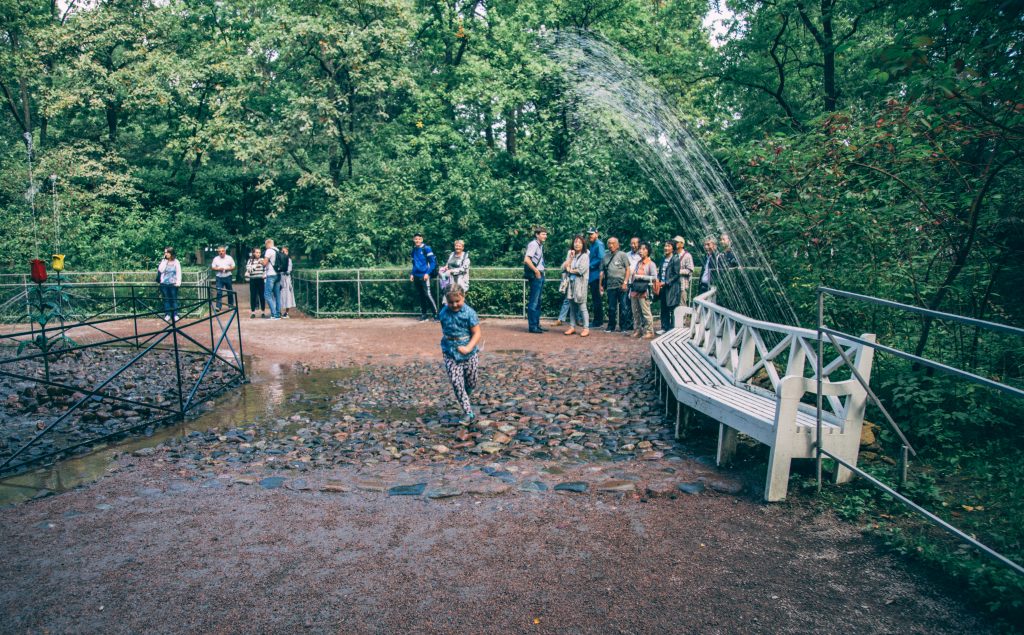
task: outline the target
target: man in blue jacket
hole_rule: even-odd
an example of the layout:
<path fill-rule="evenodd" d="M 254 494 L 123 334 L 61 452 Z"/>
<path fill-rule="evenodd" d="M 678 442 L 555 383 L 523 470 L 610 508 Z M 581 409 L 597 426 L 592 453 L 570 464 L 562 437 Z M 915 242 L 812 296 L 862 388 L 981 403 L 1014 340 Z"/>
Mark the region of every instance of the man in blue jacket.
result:
<path fill-rule="evenodd" d="M 589 228 L 588 235 L 590 244 L 589 253 L 590 268 L 589 279 L 589 291 L 593 304 L 593 319 L 590 326 L 594 328 L 602 326 L 604 320 L 600 278 L 601 264 L 605 254 L 605 244 L 600 240 L 597 228 Z"/>
<path fill-rule="evenodd" d="M 431 248 L 424 244 L 422 235 L 417 233 L 413 237 L 414 246 L 412 250 L 412 268 L 410 279 L 413 283 L 419 300 L 421 312 L 419 320 L 437 319 L 437 306 L 431 294 L 431 275 L 437 268 L 436 257 Z"/>

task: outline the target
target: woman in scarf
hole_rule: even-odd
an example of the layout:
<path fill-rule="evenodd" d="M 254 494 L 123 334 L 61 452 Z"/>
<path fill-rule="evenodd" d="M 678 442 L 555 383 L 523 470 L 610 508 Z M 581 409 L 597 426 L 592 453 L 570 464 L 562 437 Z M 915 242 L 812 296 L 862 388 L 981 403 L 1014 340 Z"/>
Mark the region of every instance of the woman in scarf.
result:
<path fill-rule="evenodd" d="M 580 337 L 589 337 L 589 318 L 587 306 L 587 298 L 589 287 L 589 252 L 582 236 L 578 235 L 572 241 L 572 248 L 561 268 L 569 277 L 566 293 L 566 297 L 570 302 L 569 329 L 564 332 L 565 335 L 574 335 L 576 323 L 581 327 Z"/>

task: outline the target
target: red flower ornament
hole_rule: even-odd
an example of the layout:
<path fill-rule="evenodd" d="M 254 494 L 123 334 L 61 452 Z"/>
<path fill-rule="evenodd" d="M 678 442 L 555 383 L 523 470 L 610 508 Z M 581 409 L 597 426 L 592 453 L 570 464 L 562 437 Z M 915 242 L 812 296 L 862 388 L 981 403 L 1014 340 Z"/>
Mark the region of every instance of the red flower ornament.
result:
<path fill-rule="evenodd" d="M 31 274 L 31 279 L 37 284 L 43 284 L 48 278 L 45 263 L 39 259 L 34 259 L 30 261 Z"/>

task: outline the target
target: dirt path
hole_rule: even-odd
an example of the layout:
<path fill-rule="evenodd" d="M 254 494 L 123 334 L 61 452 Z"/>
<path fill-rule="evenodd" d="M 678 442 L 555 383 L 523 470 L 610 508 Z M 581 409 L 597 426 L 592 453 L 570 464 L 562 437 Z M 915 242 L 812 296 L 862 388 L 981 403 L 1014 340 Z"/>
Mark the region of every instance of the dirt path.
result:
<path fill-rule="evenodd" d="M 732 475 L 691 459 L 587 463 L 531 460 L 460 462 L 438 458 L 373 465 L 330 465 L 292 473 L 192 459 L 179 447 L 169 446 L 123 458 L 106 478 L 77 490 L 0 510 L 1 632 L 420 633 L 678 633 L 872 632 L 931 633 L 986 632 L 985 623 L 935 582 L 879 551 L 850 526 L 790 505 L 763 505 L 752 492 L 729 494 Z M 438 327 L 406 320 L 245 320 L 242 324 L 246 352 L 255 357 L 251 368 L 263 382 L 270 368 L 297 364 L 319 367 L 392 364 L 436 357 Z M 599 332 L 587 339 L 527 334 L 521 322 L 485 321 L 486 355 L 531 350 L 550 360 L 605 359 L 610 364 L 647 364 L 645 343 Z M 387 495 L 389 486 L 420 484 L 447 497 Z M 588 482 L 587 492 L 550 491 L 557 482 Z M 675 486 L 681 482 L 702 484 L 700 493 L 685 494 Z"/>

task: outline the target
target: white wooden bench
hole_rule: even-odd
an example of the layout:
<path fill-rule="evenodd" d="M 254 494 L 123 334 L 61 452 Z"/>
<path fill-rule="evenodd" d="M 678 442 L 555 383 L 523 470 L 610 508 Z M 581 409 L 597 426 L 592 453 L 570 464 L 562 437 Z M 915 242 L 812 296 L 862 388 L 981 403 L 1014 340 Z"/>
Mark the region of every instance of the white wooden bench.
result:
<path fill-rule="evenodd" d="M 703 413 L 719 422 L 717 464 L 728 464 L 734 453 L 739 432 L 771 447 L 764 497 L 768 501 L 780 501 L 786 497 L 791 459 L 815 457 L 816 410 L 813 404 L 800 402 L 806 396 L 816 396 L 816 331 L 759 321 L 714 304 L 715 288 L 695 299 L 689 327 L 675 329 L 651 342 L 652 360 L 658 376 L 659 396 L 664 397 L 667 415 L 671 396 L 677 400 L 676 433 L 678 438 L 681 408 Z M 835 358 L 823 364 L 823 447 L 856 466 L 867 393 L 851 373 L 831 344 L 824 351 L 835 353 Z M 838 337 L 839 344 L 865 380 L 869 381 L 874 349 Z M 834 476 L 839 483 L 850 479 L 852 472 L 840 467 Z M 860 338 L 874 342 L 874 334 L 864 334 Z M 784 362 L 786 370 L 780 375 L 778 364 Z M 833 373 L 846 379 L 831 379 Z"/>

